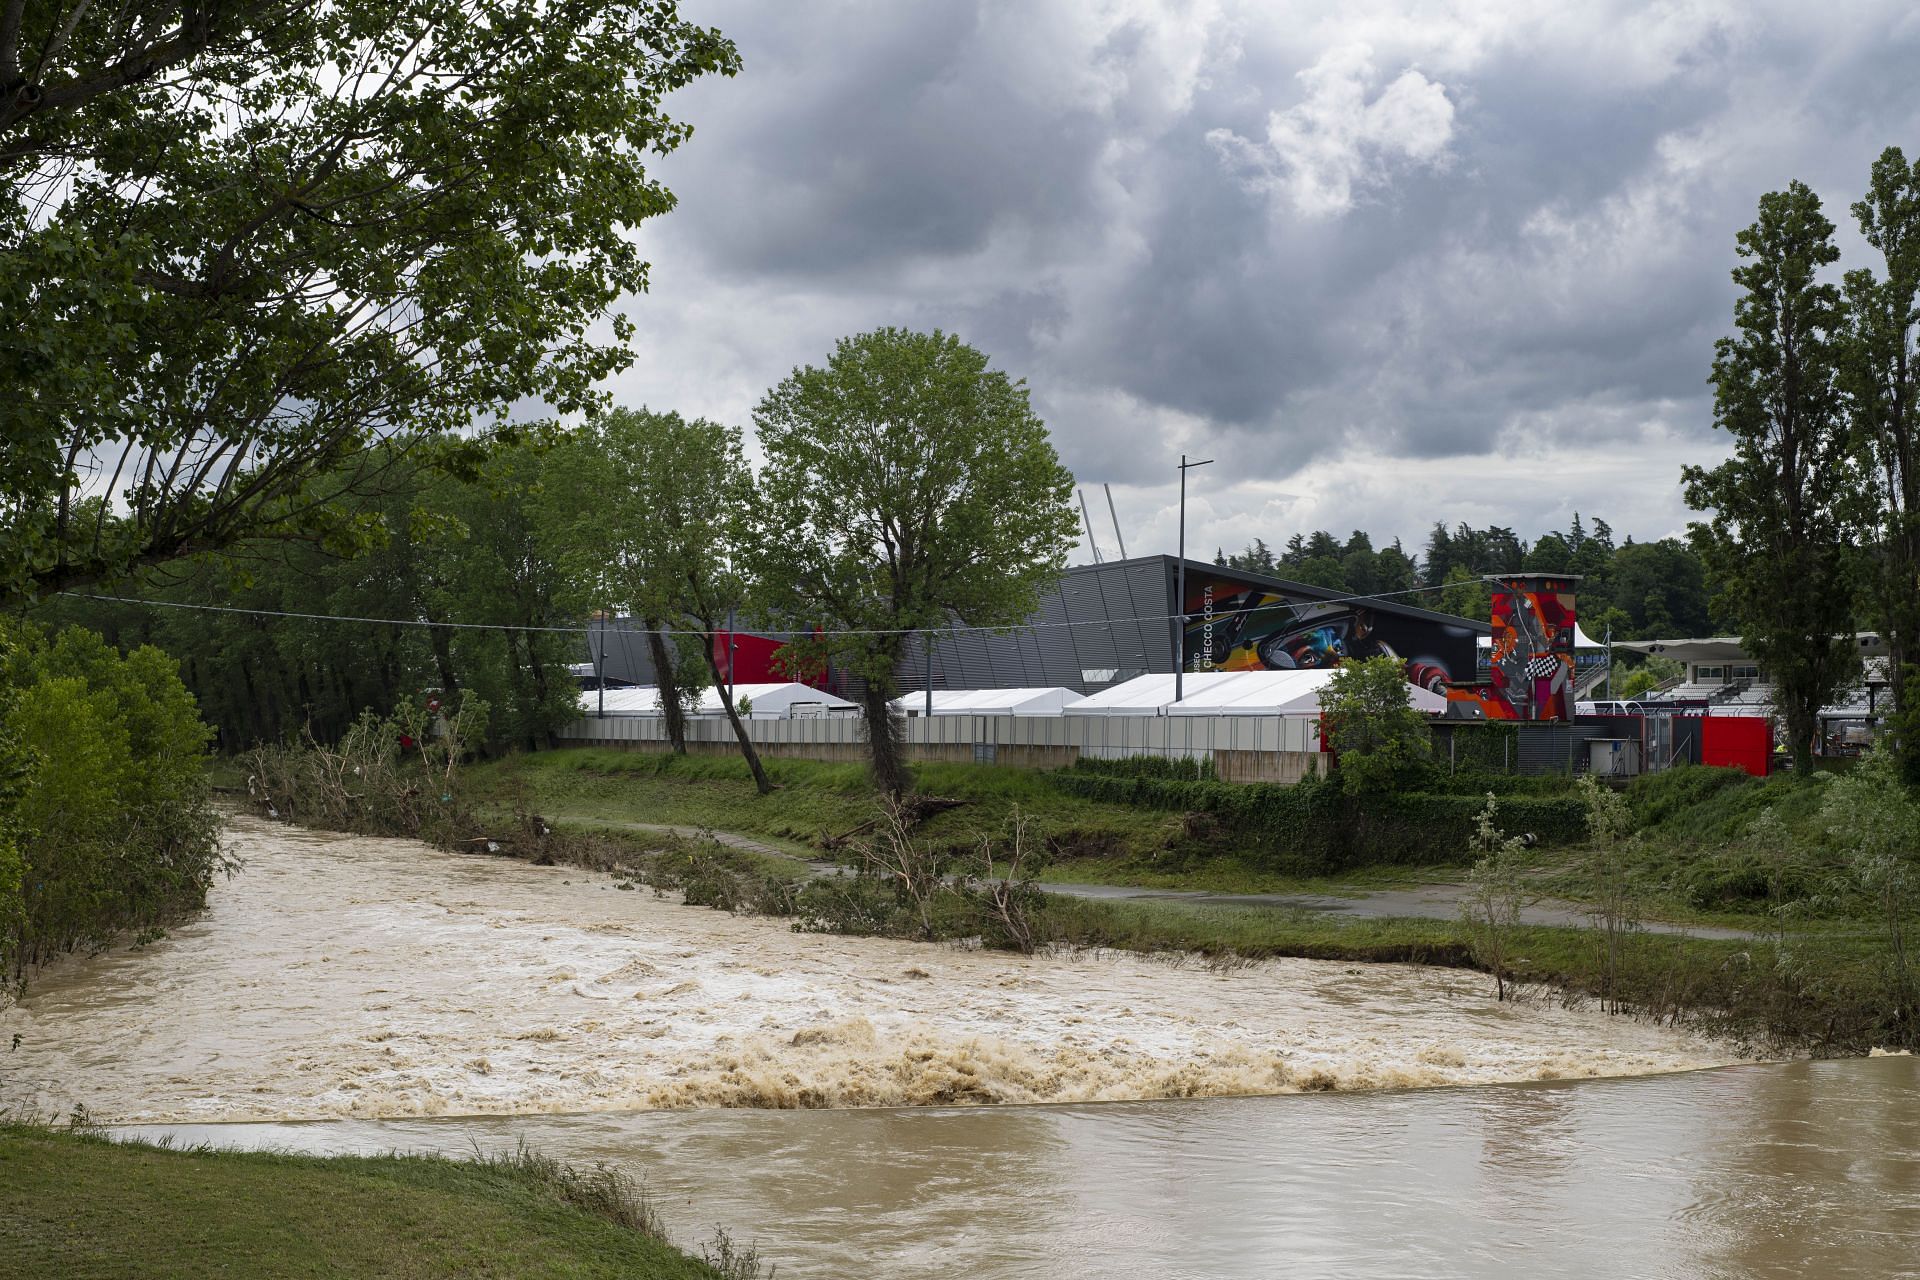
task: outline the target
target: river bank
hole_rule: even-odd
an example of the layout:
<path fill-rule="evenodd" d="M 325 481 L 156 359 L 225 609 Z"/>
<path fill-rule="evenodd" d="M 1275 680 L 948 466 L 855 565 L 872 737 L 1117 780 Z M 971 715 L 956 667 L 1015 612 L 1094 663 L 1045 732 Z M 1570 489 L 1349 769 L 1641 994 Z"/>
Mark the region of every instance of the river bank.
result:
<path fill-rule="evenodd" d="M 278 1120 L 704 1107 L 823 1107 L 1086 1101 L 1368 1088 L 1669 1072 L 1741 1060 L 1739 1049 L 1692 1033 L 1545 1000 L 1498 1003 L 1480 974 L 1423 967 L 1279 959 L 1214 966 L 1098 950 L 1029 957 L 897 940 L 796 933 L 780 920 L 691 909 L 604 872 L 442 852 L 412 841 L 338 835 L 235 817 L 230 845 L 244 869 L 214 890 L 206 915 L 149 947 L 72 960 L 44 974 L 0 1027 L 21 1037 L 0 1090 L 48 1115 L 83 1105 L 105 1122 Z"/>
<path fill-rule="evenodd" d="M 1566 1000 L 1594 1000 L 1638 1016 L 1681 1021 L 1789 1051 L 1844 1055 L 1907 1042 L 1913 1028 L 1900 1018 L 1871 904 L 1851 890 L 1818 819 L 1818 788 L 1755 783 L 1734 771 L 1693 769 L 1647 779 L 1631 795 L 1643 825 L 1615 860 L 1625 871 L 1601 893 L 1591 882 L 1590 851 L 1577 846 L 1540 851 L 1530 858 L 1519 924 L 1503 942 L 1510 974 Z M 1017 810 L 1046 849 L 1045 887 L 1066 892 L 1093 881 L 1121 885 L 1121 892 L 1054 896 L 1036 914 L 1037 935 L 1059 945 L 1258 958 L 1278 956 L 1484 968 L 1484 958 L 1459 914 L 1466 852 L 1450 866 L 1364 865 L 1330 875 L 1287 876 L 1236 853 L 1231 831 L 1190 817 L 1056 792 L 1043 772 L 990 766 L 927 765 L 922 787 L 961 802 L 923 821 L 915 837 L 927 847 L 963 851 L 1000 833 Z M 757 796 L 737 761 L 568 750 L 508 758 L 470 770 L 461 786 L 468 806 L 502 828 L 528 810 L 593 837 L 588 860 L 600 866 L 650 857 L 647 839 L 619 841 L 620 827 L 669 826 L 723 832 L 730 846 L 701 861 L 710 882 L 688 885 L 691 898 L 790 913 L 801 863 L 875 815 L 873 797 L 857 767 L 774 761 L 782 789 Z M 875 932 L 866 903 L 828 904 L 809 927 Z M 1768 808 L 1786 816 L 1787 849 L 1762 853 L 1744 832 Z M 1209 903 L 1206 890 L 1269 895 L 1267 903 Z M 1589 926 L 1606 911 L 1616 912 L 1613 941 Z M 968 918 L 954 936 L 977 931 Z"/>
<path fill-rule="evenodd" d="M 140 1277 L 156 1280 L 217 1275 L 243 1280 L 300 1273 L 379 1280 L 496 1275 L 532 1280 L 732 1280 L 759 1275 L 751 1260 L 724 1271 L 672 1248 L 637 1183 L 611 1170 L 581 1172 L 515 1148 L 479 1159 L 376 1153 L 332 1156 L 165 1147 L 99 1134 L 0 1124 L 0 1277 L 28 1280 Z"/>

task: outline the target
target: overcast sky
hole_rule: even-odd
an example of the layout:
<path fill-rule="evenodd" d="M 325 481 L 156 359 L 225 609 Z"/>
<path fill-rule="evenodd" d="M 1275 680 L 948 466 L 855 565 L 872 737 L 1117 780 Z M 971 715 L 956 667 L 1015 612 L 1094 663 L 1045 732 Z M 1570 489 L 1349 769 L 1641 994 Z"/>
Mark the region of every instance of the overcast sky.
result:
<path fill-rule="evenodd" d="M 1731 323 L 1733 240 L 1764 192 L 1799 177 L 1820 192 L 1851 256 L 1861 249 L 1847 210 L 1883 146 L 1920 147 L 1920 5 L 1889 3 L 1155 3 L 1151 0 L 810 3 L 683 1 L 684 10 L 736 39 L 746 68 L 674 98 L 696 137 L 660 169 L 681 205 L 642 231 L 653 291 L 632 303 L 638 361 L 613 384 L 619 400 L 749 425 L 752 404 L 797 364 L 823 362 L 836 337 L 888 324 L 955 331 L 1021 379 L 1097 513 L 1111 482 L 1130 553 L 1174 551 L 1177 456 L 1217 458 L 1191 478 L 1188 547 L 1196 555 L 1321 527 L 1422 544 L 1433 519 L 1514 525 L 1528 539 L 1582 511 L 1644 540 L 1684 529 L 1679 467 L 1724 456 L 1705 388 L 1713 342 Z"/>

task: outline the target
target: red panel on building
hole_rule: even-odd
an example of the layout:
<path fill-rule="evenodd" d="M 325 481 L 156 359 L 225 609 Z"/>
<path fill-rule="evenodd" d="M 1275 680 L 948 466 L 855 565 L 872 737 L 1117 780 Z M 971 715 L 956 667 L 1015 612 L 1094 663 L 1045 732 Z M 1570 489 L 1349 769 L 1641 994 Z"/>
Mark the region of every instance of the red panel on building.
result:
<path fill-rule="evenodd" d="M 1701 761 L 1702 765 L 1739 768 L 1756 777 L 1766 777 L 1769 771 L 1773 745 L 1772 722 L 1767 717 L 1707 716 L 1701 718 Z"/>
<path fill-rule="evenodd" d="M 731 678 L 733 684 L 782 683 L 795 678 L 784 671 L 775 659 L 775 655 L 786 641 L 743 632 L 732 637 L 731 653 L 728 633 L 721 632 L 715 635 L 715 659 L 723 679 L 728 678 L 730 661 L 737 667 Z M 824 669 L 815 674 L 802 678 L 800 682 L 816 688 L 825 688 L 826 673 Z"/>

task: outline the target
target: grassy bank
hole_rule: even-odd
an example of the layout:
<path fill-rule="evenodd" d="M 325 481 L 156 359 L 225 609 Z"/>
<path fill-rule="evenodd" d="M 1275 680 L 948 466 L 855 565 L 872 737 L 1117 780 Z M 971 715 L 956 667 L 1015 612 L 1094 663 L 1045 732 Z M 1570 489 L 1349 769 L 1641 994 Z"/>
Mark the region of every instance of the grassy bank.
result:
<path fill-rule="evenodd" d="M 880 812 L 865 766 L 770 758 L 764 764 L 779 789 L 769 796 L 757 795 L 743 762 L 733 757 L 685 756 L 596 749 L 572 749 L 511 757 L 473 766 L 463 776 L 475 806 L 497 812 L 528 805 L 541 812 L 719 830 L 749 835 L 795 852 L 817 853 L 835 838 L 875 820 Z M 1150 865 L 1175 863 L 1216 851 L 1187 829 L 1179 814 L 1149 811 L 1061 794 L 1040 771 L 982 765 L 920 764 L 913 769 L 920 791 L 964 802 L 923 822 L 919 833 L 930 841 L 966 847 L 1003 831 L 1016 805 L 1026 812 L 1054 858 L 1117 857 Z"/>
<path fill-rule="evenodd" d="M 32 1127 L 0 1125 L 0 1277 L 116 1278 L 329 1276 L 419 1280 L 429 1277 L 624 1278 L 628 1280 L 744 1280 L 759 1273 L 755 1260 L 716 1268 L 666 1244 L 650 1211 L 631 1183 L 608 1171 L 580 1172 L 527 1153 L 476 1162 L 409 1156 L 323 1158 L 280 1154 L 171 1149 Z"/>

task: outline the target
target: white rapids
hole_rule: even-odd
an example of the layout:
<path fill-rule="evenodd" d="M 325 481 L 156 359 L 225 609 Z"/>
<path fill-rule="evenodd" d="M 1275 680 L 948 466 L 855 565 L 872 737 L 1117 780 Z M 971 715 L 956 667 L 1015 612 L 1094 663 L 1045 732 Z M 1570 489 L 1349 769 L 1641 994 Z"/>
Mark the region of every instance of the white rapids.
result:
<path fill-rule="evenodd" d="M 213 889 L 207 913 L 155 944 L 56 965 L 0 1021 L 0 1044 L 20 1040 L 0 1061 L 0 1105 L 59 1115 L 81 1105 L 103 1122 L 181 1122 L 617 1111 L 699 1107 L 853 1107 L 1150 1099 L 1648 1074 L 1733 1063 L 1739 1052 L 1693 1035 L 1544 1001 L 1500 1005 L 1482 975 L 1416 967 L 1278 960 L 1221 970 L 1127 954 L 1013 955 L 897 941 L 797 934 L 783 921 L 692 909 L 589 871 L 443 853 L 411 841 L 342 836 L 235 818 L 227 839 L 245 869 Z"/>

